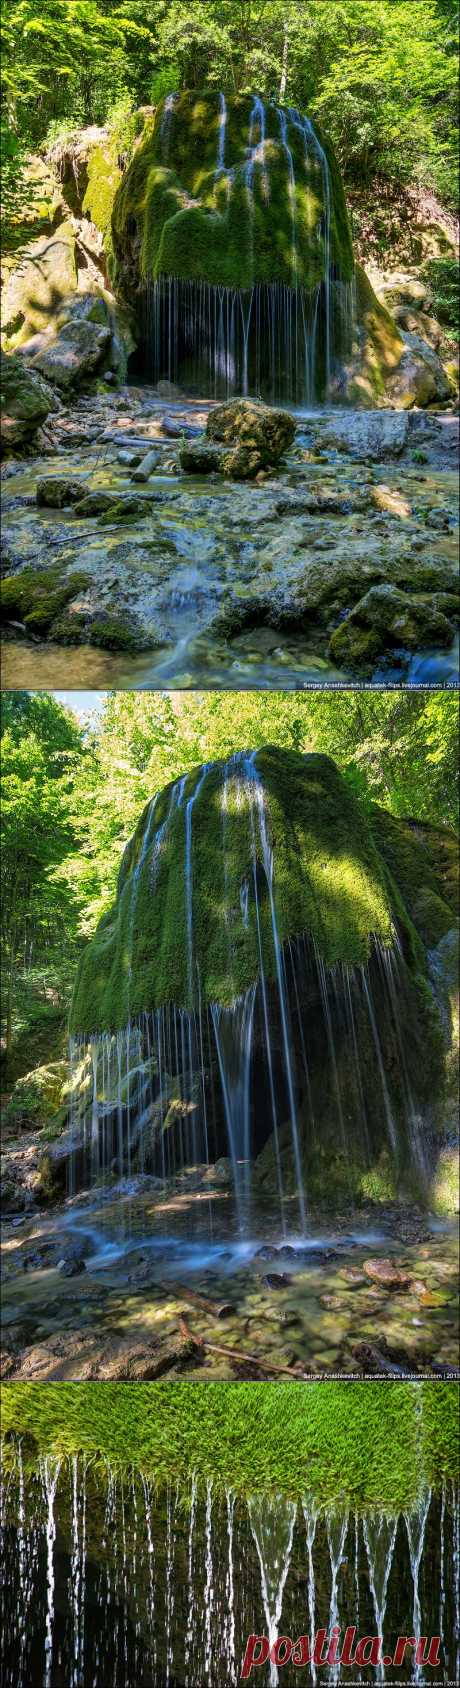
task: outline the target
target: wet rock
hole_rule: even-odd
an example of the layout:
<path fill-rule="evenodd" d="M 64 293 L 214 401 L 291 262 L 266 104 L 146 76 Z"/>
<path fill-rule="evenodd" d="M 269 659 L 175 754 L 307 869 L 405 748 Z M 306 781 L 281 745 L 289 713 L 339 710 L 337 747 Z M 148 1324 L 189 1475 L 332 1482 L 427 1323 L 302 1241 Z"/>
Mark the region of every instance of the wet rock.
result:
<path fill-rule="evenodd" d="M 378 658 L 387 650 L 395 647 L 406 650 L 416 650 L 431 645 L 445 648 L 453 642 L 453 629 L 446 617 L 433 607 L 429 599 L 410 595 L 389 584 L 382 584 L 371 588 L 333 633 L 330 642 L 330 656 L 337 664 L 370 673 Z"/>
<path fill-rule="evenodd" d="M 404 336 L 406 347 L 398 367 L 388 384 L 387 391 L 392 402 L 402 404 L 405 410 L 416 404 L 421 407 L 438 402 L 443 403 L 453 396 L 453 389 L 439 357 L 432 346 L 428 345 L 420 336 L 407 332 Z"/>
<path fill-rule="evenodd" d="M 83 493 L 80 485 L 80 496 L 74 507 L 73 514 L 78 518 L 84 518 L 101 515 L 112 510 L 114 505 L 117 501 L 114 490 L 99 489 Z"/>
<path fill-rule="evenodd" d="M 273 1273 L 262 1277 L 261 1282 L 263 1286 L 269 1289 L 278 1291 L 291 1284 L 293 1279 L 289 1274 L 283 1273 Z"/>
<path fill-rule="evenodd" d="M 221 467 L 224 475 L 233 480 L 251 480 L 258 476 L 263 467 L 263 458 L 260 452 L 248 444 L 240 444 L 229 450 L 222 452 Z"/>
<path fill-rule="evenodd" d="M 410 1283 L 410 1275 L 400 1269 L 389 1259 L 381 1259 L 377 1258 L 365 1261 L 362 1268 L 367 1277 L 387 1288 L 404 1288 Z"/>
<path fill-rule="evenodd" d="M 79 1256 L 72 1253 L 63 1257 L 58 1263 L 57 1269 L 63 1277 L 74 1277 L 82 1274 L 85 1270 L 85 1261 Z"/>
<path fill-rule="evenodd" d="M 206 429 L 208 439 L 226 444 L 244 445 L 260 455 L 260 468 L 276 464 L 295 437 L 296 425 L 294 418 L 287 412 L 273 409 L 257 401 L 235 399 L 217 407 L 209 413 Z"/>

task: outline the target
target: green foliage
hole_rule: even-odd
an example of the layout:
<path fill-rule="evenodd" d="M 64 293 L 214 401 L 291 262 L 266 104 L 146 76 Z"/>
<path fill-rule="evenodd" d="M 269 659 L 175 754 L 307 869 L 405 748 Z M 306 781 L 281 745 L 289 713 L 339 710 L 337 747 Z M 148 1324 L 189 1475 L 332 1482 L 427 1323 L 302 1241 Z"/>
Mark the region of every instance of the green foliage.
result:
<path fill-rule="evenodd" d="M 458 340 L 459 326 L 459 287 L 458 264 L 456 258 L 439 258 L 429 260 L 425 266 L 422 275 L 422 279 L 426 279 L 432 289 L 434 314 L 439 322 L 445 325 L 451 337 Z"/>

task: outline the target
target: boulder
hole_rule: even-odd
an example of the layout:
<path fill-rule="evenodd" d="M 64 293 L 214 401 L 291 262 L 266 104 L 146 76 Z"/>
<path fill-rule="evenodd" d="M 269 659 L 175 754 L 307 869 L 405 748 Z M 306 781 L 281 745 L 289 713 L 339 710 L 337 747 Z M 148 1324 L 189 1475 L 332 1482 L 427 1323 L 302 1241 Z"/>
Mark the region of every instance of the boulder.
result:
<path fill-rule="evenodd" d="M 63 475 L 49 475 L 38 478 L 36 488 L 37 505 L 60 509 L 70 505 L 74 505 L 82 499 L 84 484 L 81 479 L 73 479 Z"/>
<path fill-rule="evenodd" d="M 16 347 L 18 340 L 27 340 L 32 333 L 45 331 L 59 311 L 64 300 L 77 289 L 77 273 L 75 251 L 75 237 L 70 223 L 63 223 L 54 233 L 31 242 L 24 248 L 16 268 L 10 272 L 3 294 L 2 307 L 2 327 L 9 345 Z"/>
<path fill-rule="evenodd" d="M 324 447 L 342 452 L 357 460 L 376 461 L 394 460 L 399 458 L 407 445 L 409 425 L 408 418 L 403 414 L 370 410 L 351 414 L 341 413 L 319 433 L 319 443 Z"/>
<path fill-rule="evenodd" d="M 405 348 L 397 370 L 387 384 L 387 391 L 391 401 L 399 405 L 404 409 L 409 409 L 414 405 L 422 407 L 434 403 L 444 403 L 454 395 L 452 385 L 434 348 L 426 343 L 419 335 L 411 333 L 404 334 Z"/>
<path fill-rule="evenodd" d="M 330 642 L 330 654 L 333 661 L 348 668 L 370 671 L 379 657 L 388 649 L 401 648 L 413 651 L 428 646 L 445 647 L 453 642 L 453 627 L 444 614 L 438 611 L 428 597 L 417 597 L 399 590 L 395 585 L 381 584 L 372 587 L 333 633 Z"/>
<path fill-rule="evenodd" d="M 296 430 L 296 421 L 288 412 L 274 409 L 258 401 L 234 399 L 217 407 L 208 416 L 206 431 L 209 440 L 230 445 L 245 446 L 258 453 L 261 466 L 270 466 L 276 463 L 293 441 Z"/>
<path fill-rule="evenodd" d="M 1 422 L 0 426 L 2 450 L 14 450 L 31 442 L 48 415 L 60 409 L 60 402 L 46 382 L 27 368 L 15 357 L 1 354 Z"/>
<path fill-rule="evenodd" d="M 45 348 L 34 357 L 31 367 L 37 370 L 63 390 L 71 389 L 87 379 L 100 367 L 109 346 L 111 337 L 110 327 L 106 324 L 77 318 L 64 323 L 62 327 Z"/>
<path fill-rule="evenodd" d="M 179 451 L 179 459 L 181 467 L 186 472 L 199 475 L 221 472 L 222 466 L 222 453 L 218 446 L 209 443 L 204 439 L 192 444 L 188 444 Z"/>

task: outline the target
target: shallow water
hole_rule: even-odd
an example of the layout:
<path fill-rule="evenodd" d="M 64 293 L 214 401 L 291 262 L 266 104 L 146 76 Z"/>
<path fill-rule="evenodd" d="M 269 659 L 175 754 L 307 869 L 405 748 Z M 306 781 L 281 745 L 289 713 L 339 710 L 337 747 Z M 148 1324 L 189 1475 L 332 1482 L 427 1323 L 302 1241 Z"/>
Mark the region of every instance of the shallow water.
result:
<path fill-rule="evenodd" d="M 333 412 L 300 412 L 295 449 L 275 475 L 261 485 L 184 475 L 177 464 L 178 441 L 161 435 L 166 410 L 173 428 L 200 429 L 211 406 L 188 399 L 164 404 L 144 389 L 137 425 L 145 449 L 154 444 L 159 450 L 158 468 L 145 486 L 133 483 L 129 467 L 118 461 L 118 449 L 136 443 L 136 393 L 133 398 L 134 416 L 115 412 L 101 416 L 99 443 L 85 442 L 85 419 L 92 424 L 91 411 L 74 410 L 71 421 L 82 431 L 73 445 L 71 432 L 60 454 L 30 460 L 7 472 L 3 484 L 5 540 L 15 568 L 20 561 L 34 567 L 39 561 L 85 570 L 99 595 L 97 607 L 114 608 L 120 600 L 147 624 L 154 618 L 158 647 L 138 654 L 101 650 L 90 645 L 64 646 L 44 640 L 8 638 L 4 646 L 3 684 L 8 688 L 36 685 L 102 688 L 198 687 L 310 689 L 317 686 L 359 685 L 359 679 L 335 667 L 327 655 L 328 634 L 308 616 L 306 627 L 283 626 L 284 604 L 300 591 L 306 562 L 326 568 L 338 558 L 357 572 L 374 557 L 381 567 L 386 555 L 410 558 L 412 540 L 429 561 L 445 562 L 455 576 L 456 534 L 425 529 L 426 511 L 456 509 L 457 484 L 448 453 L 444 467 L 440 451 L 423 469 L 409 462 L 357 463 L 332 449 L 320 457 L 314 450 L 318 422 L 330 422 Z M 81 522 L 68 510 L 37 509 L 34 498 L 37 476 L 50 473 L 81 478 L 84 490 L 110 489 L 115 495 L 139 492 L 145 501 L 146 520 L 108 527 L 93 517 Z M 458 644 L 445 651 L 430 650 L 385 663 L 371 677 L 371 684 L 454 684 L 458 679 Z M 268 626 L 262 620 L 227 639 L 219 631 L 219 617 L 229 592 L 232 600 L 266 598 L 267 592 L 280 600 L 279 626 Z M 410 501 L 409 520 L 360 509 L 359 496 L 364 483 L 381 483 Z M 352 507 L 346 517 L 321 511 L 296 518 L 295 494 L 318 488 L 352 498 Z M 279 496 L 288 499 L 287 515 L 275 513 Z M 112 438 L 104 441 L 104 425 L 109 422 Z"/>
<path fill-rule="evenodd" d="M 246 1234 L 238 1237 L 233 1199 L 227 1189 L 196 1190 L 184 1179 L 161 1196 L 146 1178 L 142 1189 L 68 1200 L 63 1207 L 19 1224 L 5 1223 L 3 1335 L 6 1349 L 18 1357 L 12 1376 L 79 1378 L 89 1360 L 99 1376 L 114 1375 L 122 1343 L 131 1342 L 148 1352 L 150 1344 L 173 1344 L 170 1375 L 175 1375 L 181 1313 L 185 1310 L 191 1331 L 223 1351 L 209 1351 L 196 1368 L 192 1355 L 185 1367 L 191 1376 L 225 1378 L 235 1376 L 235 1359 L 226 1357 L 226 1347 L 239 1354 L 244 1376 L 271 1376 L 271 1363 L 321 1375 L 372 1370 L 360 1350 L 364 1344 L 376 1349 L 393 1375 L 431 1371 L 432 1362 L 453 1367 L 458 1364 L 457 1237 L 455 1223 L 404 1218 L 404 1210 L 369 1210 L 336 1219 L 319 1215 L 310 1220 L 305 1236 L 299 1237 L 297 1204 L 284 1237 L 269 1205 L 253 1205 Z M 395 1289 L 370 1279 L 362 1269 L 366 1260 L 389 1260 L 407 1275 L 407 1285 Z M 56 1268 L 78 1245 L 84 1253 L 85 1270 L 69 1280 Z M 257 1368 L 245 1368 L 245 1353 L 257 1358 Z"/>

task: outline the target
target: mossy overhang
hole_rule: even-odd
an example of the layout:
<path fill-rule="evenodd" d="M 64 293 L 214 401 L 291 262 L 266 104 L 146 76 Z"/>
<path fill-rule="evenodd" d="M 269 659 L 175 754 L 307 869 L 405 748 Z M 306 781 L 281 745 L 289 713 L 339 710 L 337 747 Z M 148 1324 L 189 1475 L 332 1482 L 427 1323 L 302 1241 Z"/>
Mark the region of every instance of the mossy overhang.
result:
<path fill-rule="evenodd" d="M 98 1459 L 121 1471 L 137 1469 L 154 1477 L 158 1488 L 173 1480 L 186 1497 L 193 1472 L 200 1485 L 211 1477 L 215 1495 L 230 1487 L 237 1496 L 246 1497 L 255 1492 L 289 1496 L 296 1500 L 309 1499 L 318 1507 L 349 1506 L 361 1513 L 372 1507 L 392 1514 L 415 1505 L 425 1482 L 434 1488 L 458 1478 L 458 1386 L 451 1382 L 354 1382 L 330 1382 L 305 1386 L 294 1383 L 159 1383 L 106 1383 L 5 1384 L 3 1390 L 3 1432 L 6 1465 L 15 1452 L 9 1438 L 21 1435 L 24 1463 L 34 1469 L 39 1454 L 86 1455 L 97 1466 Z"/>
<path fill-rule="evenodd" d="M 119 1030 L 135 1017 L 169 1002 L 191 1007 L 187 958 L 186 805 L 196 788 L 192 814 L 192 894 L 194 975 L 199 974 L 202 1005 L 214 1002 L 229 1005 L 259 978 L 259 949 L 249 791 L 233 777 L 227 778 L 224 816 L 223 795 L 229 763 L 218 761 L 186 773 L 181 805 L 172 801 L 173 785 L 168 786 L 145 808 L 122 859 L 115 903 L 103 917 L 81 960 L 71 1013 L 71 1031 L 76 1035 Z M 256 767 L 263 787 L 269 839 L 273 850 L 273 891 L 280 943 L 305 935 L 313 941 L 326 968 L 340 962 L 360 966 L 368 961 L 375 937 L 390 947 L 394 934 L 393 883 L 374 838 L 371 816 L 358 801 L 352 787 L 329 757 L 269 747 L 256 752 Z M 265 975 L 269 981 L 277 977 L 268 887 L 258 824 L 254 829 L 259 910 Z M 242 893 L 247 886 L 247 912 Z"/>
<path fill-rule="evenodd" d="M 250 193 L 247 179 L 249 133 L 254 100 L 250 94 L 227 97 L 224 168 L 217 170 L 222 98 L 216 90 L 175 94 L 170 108 L 162 101 L 146 130 L 115 197 L 112 218 L 115 282 L 121 287 L 134 281 L 139 289 L 163 276 L 244 290 L 258 283 L 278 283 L 312 290 L 324 279 L 326 263 L 325 218 L 325 191 L 321 163 L 312 138 L 308 141 L 307 166 L 305 136 L 286 108 L 288 144 L 293 160 L 294 190 L 290 185 L 290 165 L 281 134 L 280 109 L 271 101 L 265 105 L 266 139 L 263 156 L 255 164 Z M 331 143 L 313 126 L 328 163 L 330 190 L 330 263 L 337 277 L 347 282 L 353 275 L 353 254 L 350 227 L 339 167 Z"/>

